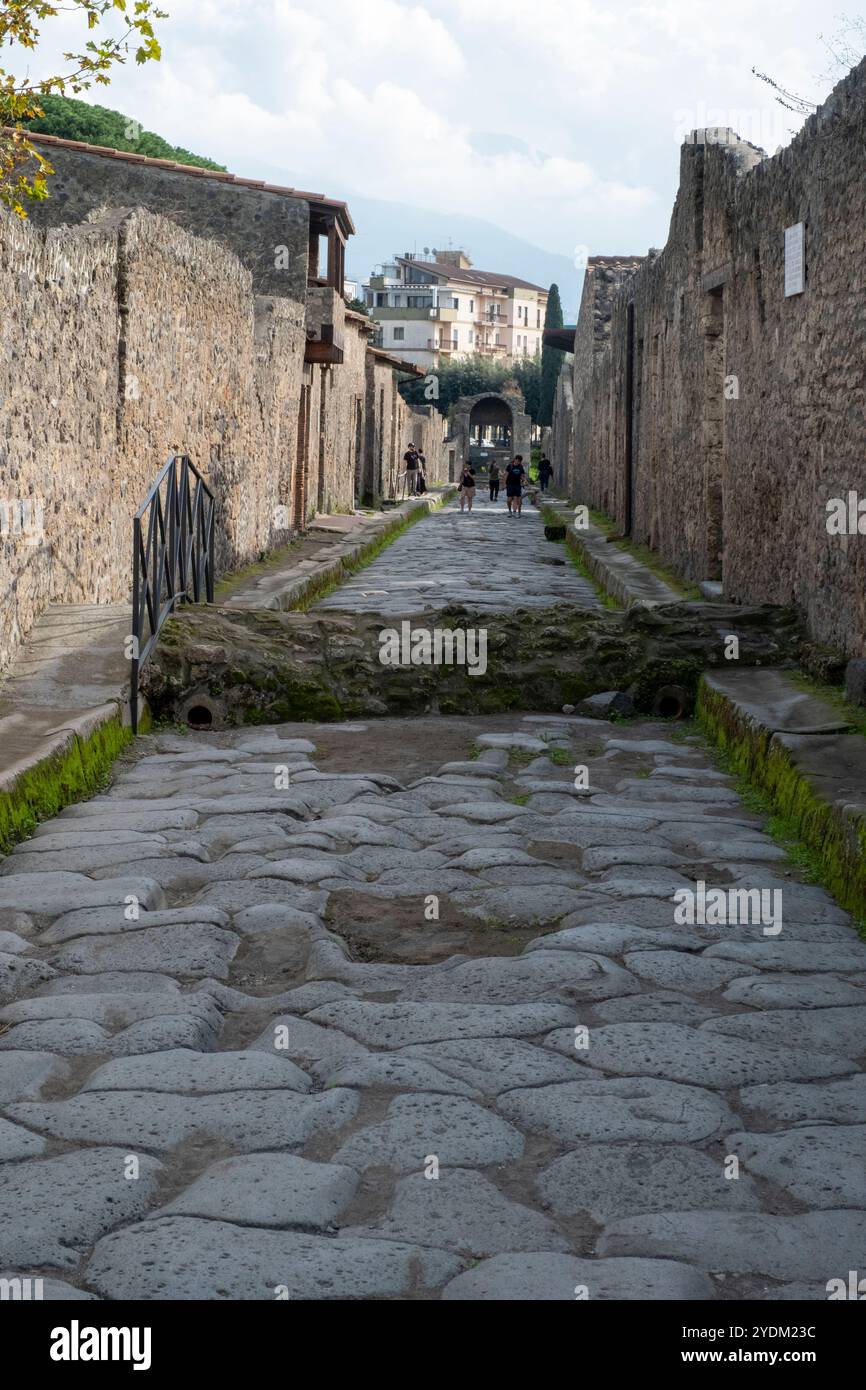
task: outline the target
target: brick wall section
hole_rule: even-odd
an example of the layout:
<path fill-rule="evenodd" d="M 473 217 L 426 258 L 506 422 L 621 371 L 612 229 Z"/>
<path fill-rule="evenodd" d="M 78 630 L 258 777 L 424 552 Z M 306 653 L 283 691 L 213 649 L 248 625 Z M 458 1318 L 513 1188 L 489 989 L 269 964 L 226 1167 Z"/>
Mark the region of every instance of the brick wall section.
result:
<path fill-rule="evenodd" d="M 721 576 L 727 596 L 746 602 L 798 603 L 814 636 L 856 655 L 866 654 L 866 536 L 829 536 L 825 504 L 832 497 L 866 496 L 866 462 L 862 425 L 866 395 L 866 141 L 866 61 L 846 78 L 785 151 L 769 159 L 729 132 L 702 132 L 681 151 L 681 177 L 667 245 L 617 286 L 604 285 L 596 273 L 588 273 L 577 334 L 574 375 L 574 489 L 580 498 L 603 508 L 623 526 L 627 523 L 626 396 L 628 302 L 634 300 L 634 350 L 632 535 L 651 544 L 689 580 Z M 802 220 L 806 225 L 807 288 L 802 296 L 784 297 L 784 230 Z M 737 377 L 738 396 L 725 399 L 725 377 Z"/>

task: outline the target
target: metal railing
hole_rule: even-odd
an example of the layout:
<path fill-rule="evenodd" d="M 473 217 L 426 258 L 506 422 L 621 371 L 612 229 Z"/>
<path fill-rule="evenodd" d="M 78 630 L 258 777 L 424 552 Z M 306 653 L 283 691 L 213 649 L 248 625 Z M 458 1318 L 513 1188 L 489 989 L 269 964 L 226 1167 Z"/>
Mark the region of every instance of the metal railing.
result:
<path fill-rule="evenodd" d="M 133 589 L 131 697 L 131 718 L 133 734 L 138 731 L 139 680 L 141 671 L 151 655 L 163 624 L 179 603 L 214 601 L 214 539 L 215 497 L 188 455 L 174 454 L 168 459 L 133 519 Z"/>

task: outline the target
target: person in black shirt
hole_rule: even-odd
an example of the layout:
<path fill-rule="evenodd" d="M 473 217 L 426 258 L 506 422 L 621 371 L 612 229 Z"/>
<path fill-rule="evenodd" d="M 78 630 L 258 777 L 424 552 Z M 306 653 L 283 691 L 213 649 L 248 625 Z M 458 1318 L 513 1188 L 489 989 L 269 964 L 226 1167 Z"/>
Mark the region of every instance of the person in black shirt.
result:
<path fill-rule="evenodd" d="M 460 496 L 460 509 L 462 513 L 468 504 L 468 511 L 471 512 L 474 499 L 476 482 L 474 470 L 468 462 L 463 467 L 459 486 Z"/>
<path fill-rule="evenodd" d="M 518 455 L 513 460 L 506 468 L 506 495 L 508 511 L 513 515 L 520 515 L 522 508 L 522 495 L 523 481 L 526 475 L 523 465 L 523 457 Z"/>
<path fill-rule="evenodd" d="M 538 471 L 540 487 L 542 492 L 546 491 L 553 474 L 553 467 L 549 459 L 544 455 L 540 462 Z"/>
<path fill-rule="evenodd" d="M 491 502 L 498 499 L 500 484 L 500 474 L 498 466 L 495 461 L 490 464 L 488 477 L 489 479 L 489 493 Z"/>

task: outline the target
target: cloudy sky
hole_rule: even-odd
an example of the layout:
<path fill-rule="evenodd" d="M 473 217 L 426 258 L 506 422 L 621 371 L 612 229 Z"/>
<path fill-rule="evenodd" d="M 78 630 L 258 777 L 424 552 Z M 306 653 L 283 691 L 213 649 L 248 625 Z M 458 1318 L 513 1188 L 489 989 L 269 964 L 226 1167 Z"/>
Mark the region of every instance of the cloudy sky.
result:
<path fill-rule="evenodd" d="M 676 184 L 679 142 L 693 126 L 726 124 L 771 151 L 788 141 L 798 120 L 778 106 L 750 69 L 768 71 L 789 87 L 821 100 L 832 85 L 831 60 L 818 35 L 839 28 L 833 11 L 803 0 L 758 6 L 753 0 L 430 0 L 420 4 L 381 0 L 160 0 L 171 17 L 159 27 L 165 55 L 161 64 L 127 68 L 90 98 L 121 109 L 173 142 L 216 159 L 235 172 L 271 179 L 278 175 L 338 198 L 358 193 L 438 210 L 485 217 L 551 252 L 629 252 L 664 243 Z M 47 21 L 43 49 L 30 71 L 44 70 L 80 37 L 75 20 Z"/>

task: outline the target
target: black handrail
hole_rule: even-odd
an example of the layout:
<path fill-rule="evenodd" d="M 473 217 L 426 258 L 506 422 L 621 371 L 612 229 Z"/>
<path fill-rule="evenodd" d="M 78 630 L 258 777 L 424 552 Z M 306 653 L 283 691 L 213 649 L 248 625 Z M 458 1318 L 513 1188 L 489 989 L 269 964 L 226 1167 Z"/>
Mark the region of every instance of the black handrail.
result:
<path fill-rule="evenodd" d="M 215 497 L 188 455 L 174 454 L 168 459 L 133 519 L 133 595 L 131 695 L 131 719 L 133 734 L 138 732 L 139 677 L 142 669 L 150 657 L 164 623 L 178 604 L 189 602 L 214 602 L 214 543 Z"/>

